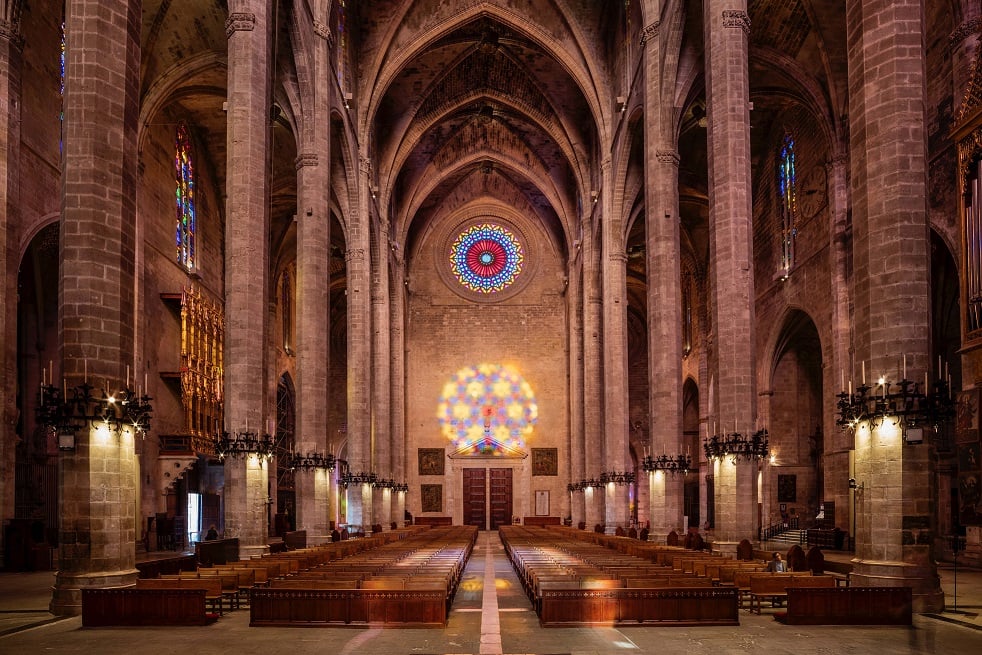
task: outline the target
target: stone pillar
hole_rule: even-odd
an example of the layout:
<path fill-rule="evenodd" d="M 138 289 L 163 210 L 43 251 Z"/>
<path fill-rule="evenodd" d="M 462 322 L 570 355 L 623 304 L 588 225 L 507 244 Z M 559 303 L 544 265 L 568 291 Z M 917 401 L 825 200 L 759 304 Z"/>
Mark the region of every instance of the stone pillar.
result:
<path fill-rule="evenodd" d="M 598 479 L 603 467 L 603 408 L 604 399 L 602 395 L 601 328 L 602 303 L 599 274 L 600 250 L 596 241 L 592 218 L 586 217 L 582 224 L 583 287 L 584 308 L 583 321 L 583 359 L 584 435 L 583 464 L 584 478 Z M 595 525 L 603 522 L 603 494 L 584 489 L 585 522 L 587 530 L 592 530 Z M 592 212 L 598 212 L 595 203 Z"/>
<path fill-rule="evenodd" d="M 710 263 L 713 280 L 713 326 L 715 331 L 718 398 L 716 415 L 720 431 L 747 433 L 755 428 L 756 368 L 754 324 L 754 282 L 752 276 L 752 219 L 750 166 L 748 44 L 750 21 L 746 9 L 746 0 L 705 0 L 704 9 L 709 168 Z M 734 465 L 727 460 L 716 466 L 716 535 L 723 542 L 756 537 L 758 525 L 756 488 L 757 464 L 741 462 Z"/>
<path fill-rule="evenodd" d="M 925 129 L 925 33 L 923 0 L 846 0 L 854 267 L 856 284 L 854 304 L 856 354 L 872 383 L 882 375 L 893 381 L 900 379 L 899 356 L 905 352 L 908 376 L 917 381 L 930 366 L 930 247 L 927 205 L 927 151 Z M 943 610 L 944 599 L 933 555 L 936 497 L 928 445 L 905 446 L 899 429 L 886 420 L 877 430 L 863 423 L 855 431 L 856 480 L 863 488 L 857 499 L 857 536 L 853 575 L 854 585 L 912 586 L 915 612 Z"/>
<path fill-rule="evenodd" d="M 331 74 L 329 33 L 322 27 L 328 22 L 323 19 L 311 26 L 309 64 L 311 82 L 301 88 L 306 97 L 304 104 L 301 153 L 296 160 L 298 179 L 297 226 L 297 395 L 296 404 L 297 426 L 297 452 L 328 454 L 328 372 L 330 368 L 330 258 L 331 236 L 330 183 L 330 102 L 329 87 L 311 80 L 328 79 Z M 306 531 L 309 545 L 330 540 L 330 521 L 334 518 L 329 500 L 331 472 L 319 470 L 307 472 L 298 471 L 295 475 L 297 519 L 297 529 Z"/>
<path fill-rule="evenodd" d="M 602 371 L 604 406 L 603 423 L 604 471 L 609 472 L 625 472 L 631 469 L 629 451 L 627 324 L 626 253 L 622 216 L 614 209 L 620 206 L 619 198 L 615 197 L 611 162 L 608 158 L 601 165 L 603 189 L 602 198 L 601 246 L 601 278 L 603 305 L 602 326 L 602 344 L 603 362 Z M 610 533 L 618 527 L 629 527 L 630 520 L 627 485 L 612 485 L 616 488 L 612 494 L 609 488 L 606 495 L 605 524 Z"/>
<path fill-rule="evenodd" d="M 354 215 L 348 217 L 348 248 L 346 253 L 347 289 L 348 351 L 347 355 L 348 403 L 347 409 L 348 463 L 352 473 L 370 472 L 373 464 L 371 446 L 371 385 L 370 375 L 372 363 L 370 248 L 371 212 L 370 206 L 371 164 L 367 157 L 361 156 L 358 183 L 358 208 Z M 350 485 L 347 490 L 347 522 L 352 530 L 364 529 L 367 533 L 373 523 L 371 485 Z"/>
<path fill-rule="evenodd" d="M 683 425 L 682 418 L 682 340 L 680 246 L 678 180 L 679 157 L 675 145 L 674 116 L 672 92 L 664 93 L 663 67 L 665 59 L 677 54 L 664 52 L 659 22 L 643 29 L 645 89 L 645 200 L 647 296 L 649 412 L 645 448 L 654 457 L 666 454 L 672 457 L 682 452 Z M 682 526 L 684 487 L 684 476 L 645 475 L 641 482 L 649 488 L 648 518 L 652 534 L 661 537 Z M 674 89 L 674 84 L 668 84 L 667 88 Z"/>
<path fill-rule="evenodd" d="M 584 394 L 584 304 L 582 289 L 583 261 L 579 254 L 580 242 L 577 238 L 573 245 L 569 257 L 570 261 L 568 283 L 566 295 L 568 316 L 570 317 L 569 354 L 570 386 L 569 447 L 569 463 L 568 467 L 570 482 L 579 482 L 586 477 L 584 430 L 585 399 Z M 573 527 L 586 522 L 584 501 L 585 497 L 582 491 L 569 493 L 569 514 Z"/>
<path fill-rule="evenodd" d="M 0 269 L 4 282 L 0 287 L 0 307 L 16 308 L 18 271 L 20 263 L 19 242 L 15 228 L 19 223 L 20 154 L 22 39 L 19 32 L 20 3 L 8 1 L 3 3 L 5 10 L 0 19 L 0 209 Z M 14 518 L 17 406 L 17 312 L 5 311 L 0 318 L 0 337 L 3 343 L 0 353 L 0 509 L 0 525 L 6 525 L 7 520 Z M 4 534 L 0 534 L 0 554 L 6 552 Z"/>
<path fill-rule="evenodd" d="M 227 160 L 228 165 L 225 252 L 226 333 L 225 348 L 225 429 L 235 432 L 251 431 L 262 433 L 268 408 L 266 367 L 268 275 L 269 173 L 267 169 L 270 101 L 269 72 L 271 64 L 269 46 L 270 5 L 264 0 L 231 0 L 226 25 L 228 41 Z M 268 530 L 269 463 L 250 458 L 230 458 L 225 461 L 225 533 L 239 539 L 240 551 L 244 558 L 267 550 Z"/>
<path fill-rule="evenodd" d="M 391 272 L 390 303 L 391 310 L 390 323 L 390 350 L 389 354 L 390 368 L 390 420 L 389 425 L 392 451 L 390 460 L 392 477 L 397 483 L 407 484 L 409 478 L 407 467 L 405 427 L 405 339 L 403 327 L 405 319 L 406 293 L 405 264 L 400 246 L 394 243 Z M 405 526 L 406 492 L 400 492 L 394 495 L 395 505 L 392 510 L 392 519 L 400 526 Z"/>
<path fill-rule="evenodd" d="M 827 168 L 827 185 L 832 227 L 830 231 L 832 318 L 832 339 L 830 364 L 824 368 L 824 410 L 825 440 L 824 447 L 825 497 L 834 500 L 836 508 L 835 518 L 836 526 L 852 536 L 852 506 L 847 477 L 841 473 L 849 470 L 850 454 L 853 447 L 853 434 L 836 426 L 838 393 L 844 391 L 851 376 L 852 323 L 850 309 L 852 301 L 849 274 L 851 266 L 849 206 L 848 159 L 845 155 L 834 155 Z"/>
<path fill-rule="evenodd" d="M 139 103 L 140 3 L 135 0 L 117 0 L 111 3 L 71 0 L 66 5 L 66 28 L 71 37 L 66 56 L 66 71 L 61 233 L 60 334 L 63 363 L 68 388 L 90 382 L 98 394 L 122 387 L 125 366 L 133 361 L 135 292 L 134 231 L 136 216 L 137 135 Z M 126 585 L 135 580 L 136 507 L 137 493 L 135 444 L 128 428 L 116 433 L 101 423 L 77 431 L 75 451 L 61 455 L 59 467 L 59 566 L 49 610 L 58 616 L 81 613 L 81 588 Z M 107 42 L 117 48 L 118 56 L 105 57 Z"/>
<path fill-rule="evenodd" d="M 372 400 L 373 412 L 372 441 L 373 469 L 381 478 L 392 479 L 393 444 L 391 434 L 391 405 L 389 367 L 391 360 L 389 290 L 389 255 L 390 251 L 388 223 L 383 220 L 373 225 L 374 235 L 372 250 L 372 282 L 370 294 L 373 326 L 372 371 Z M 373 523 L 382 525 L 383 530 L 389 530 L 392 519 L 392 489 L 376 489 L 373 499 Z M 374 205 L 377 200 L 375 190 L 370 195 Z"/>

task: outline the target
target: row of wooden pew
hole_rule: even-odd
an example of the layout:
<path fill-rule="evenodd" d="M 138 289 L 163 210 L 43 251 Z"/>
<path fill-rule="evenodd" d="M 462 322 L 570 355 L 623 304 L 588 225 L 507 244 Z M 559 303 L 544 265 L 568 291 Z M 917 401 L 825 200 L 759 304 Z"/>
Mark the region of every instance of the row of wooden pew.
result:
<path fill-rule="evenodd" d="M 739 607 L 749 606 L 750 611 L 759 614 L 765 601 L 773 607 L 788 601 L 788 608 L 777 617 L 786 623 L 911 624 L 911 589 L 902 587 L 837 587 L 833 576 L 802 571 L 779 573 L 766 572 L 766 563 L 759 560 L 736 560 L 714 553 L 690 550 L 558 527 L 547 530 L 518 532 L 513 528 L 501 529 L 507 552 L 539 616 L 541 625 L 576 625 L 649 623 L 663 625 L 718 624 L 732 619 Z M 728 594 L 726 603 L 717 596 L 701 599 L 695 591 L 706 588 Z M 681 596 L 693 599 L 688 607 L 682 606 L 676 599 Z M 868 599 L 874 606 L 855 610 Z M 646 595 L 658 600 L 644 603 Z"/>
<path fill-rule="evenodd" d="M 595 542 L 579 540 L 556 528 L 530 528 L 522 526 L 501 526 L 500 531 L 507 554 L 535 609 L 543 626 L 622 625 L 735 625 L 739 624 L 736 591 L 732 589 L 713 587 L 709 581 L 668 564 L 645 560 L 606 548 Z M 684 553 L 675 548 L 671 554 L 681 557 Z"/>
<path fill-rule="evenodd" d="M 417 627 L 445 627 L 449 613 L 449 608 L 476 540 L 477 532 L 475 527 L 452 526 L 448 527 L 412 528 L 412 537 L 348 557 L 323 562 L 270 580 L 268 586 L 253 588 L 250 603 L 250 626 L 326 626 L 347 625 Z"/>

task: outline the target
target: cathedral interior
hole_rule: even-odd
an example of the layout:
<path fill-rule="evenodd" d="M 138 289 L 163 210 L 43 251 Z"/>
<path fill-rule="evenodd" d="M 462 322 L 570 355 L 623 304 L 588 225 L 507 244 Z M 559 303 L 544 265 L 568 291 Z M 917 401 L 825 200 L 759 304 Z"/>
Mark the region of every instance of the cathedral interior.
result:
<path fill-rule="evenodd" d="M 0 22 L 1 305 L 0 547 L 5 570 L 56 569 L 52 612 L 78 613 L 80 587 L 126 582 L 140 552 L 188 548 L 212 526 L 247 554 L 263 553 L 289 532 L 304 531 L 309 544 L 430 519 L 494 530 L 502 524 L 552 522 L 608 532 L 646 529 L 651 542 L 690 532 L 722 549 L 789 529 L 827 531 L 833 548 L 853 553 L 853 578 L 911 585 L 920 609 L 944 604 L 935 566 L 955 554 L 982 565 L 982 464 L 978 415 L 982 352 L 982 7 L 974 0 L 2 0 Z"/>

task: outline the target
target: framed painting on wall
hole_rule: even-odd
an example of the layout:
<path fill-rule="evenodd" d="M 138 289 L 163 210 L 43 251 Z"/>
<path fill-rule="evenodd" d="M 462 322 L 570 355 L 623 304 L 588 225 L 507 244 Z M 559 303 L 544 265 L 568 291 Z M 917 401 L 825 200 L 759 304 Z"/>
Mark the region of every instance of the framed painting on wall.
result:
<path fill-rule="evenodd" d="M 443 512 L 442 501 L 442 494 L 443 484 L 423 484 L 421 487 L 421 512 Z"/>
<path fill-rule="evenodd" d="M 419 475 L 444 475 L 445 471 L 445 451 L 441 448 L 418 448 L 418 471 Z"/>
<path fill-rule="evenodd" d="M 558 448 L 532 448 L 532 476 L 558 476 Z"/>
<path fill-rule="evenodd" d="M 796 475 L 778 475 L 778 502 L 791 503 L 797 502 L 796 495 Z"/>

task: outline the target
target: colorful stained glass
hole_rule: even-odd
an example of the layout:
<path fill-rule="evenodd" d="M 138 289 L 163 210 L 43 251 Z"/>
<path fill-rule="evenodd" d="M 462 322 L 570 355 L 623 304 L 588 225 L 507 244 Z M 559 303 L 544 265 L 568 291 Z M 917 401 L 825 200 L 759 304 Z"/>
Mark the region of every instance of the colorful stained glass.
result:
<path fill-rule="evenodd" d="M 782 267 L 786 275 L 794 263 L 795 256 L 796 222 L 796 182 L 795 159 L 795 145 L 794 138 L 790 135 L 785 135 L 778 160 L 778 185 L 779 201 L 781 209 L 781 251 Z"/>
<path fill-rule="evenodd" d="M 176 207 L 177 218 L 176 233 L 176 254 L 178 263 L 188 270 L 194 270 L 196 253 L 195 248 L 196 215 L 195 206 L 194 169 L 190 135 L 186 125 L 182 122 L 177 129 L 175 145 Z"/>
<path fill-rule="evenodd" d="M 537 407 L 531 387 L 513 366 L 483 363 L 460 369 L 444 387 L 438 406 L 438 416 L 443 434 L 457 449 L 485 455 L 503 455 L 506 449 L 519 450 L 524 448 L 537 420 Z"/>
<path fill-rule="evenodd" d="M 472 226 L 459 235 L 451 247 L 450 260 L 453 273 L 461 284 L 472 291 L 488 294 L 500 291 L 510 286 L 521 272 L 524 260 L 523 247 L 512 232 L 499 225 L 488 223 Z"/>

